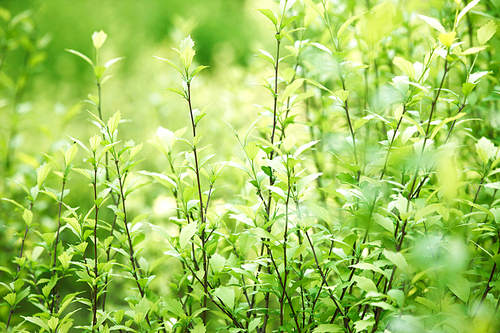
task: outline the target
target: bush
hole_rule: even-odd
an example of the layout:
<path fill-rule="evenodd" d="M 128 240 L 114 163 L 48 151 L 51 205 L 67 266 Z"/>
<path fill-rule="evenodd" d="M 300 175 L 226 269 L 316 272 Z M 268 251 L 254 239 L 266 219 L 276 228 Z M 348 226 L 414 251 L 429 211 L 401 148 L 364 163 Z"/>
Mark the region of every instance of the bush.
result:
<path fill-rule="evenodd" d="M 490 1 L 435 1 L 425 6 L 415 1 L 354 2 L 282 0 L 270 9 L 257 9 L 266 17 L 275 48 L 257 54 L 268 67 L 259 92 L 260 116 L 242 130 L 227 124 L 234 135 L 211 138 L 221 146 L 206 147 L 203 129 L 217 135 L 214 112 L 196 97 L 208 84 L 207 66 L 195 64 L 195 43 L 189 35 L 178 46 L 176 59 L 157 58 L 158 71 L 170 66 L 177 70 L 178 86 L 167 88 L 185 103 L 177 112 L 188 126 L 174 131 L 160 126 L 148 142 L 161 154 L 144 154 L 124 129 L 122 115 L 101 106 L 110 67 L 124 58 L 120 57 L 104 62 L 99 55 L 108 37 L 102 30 L 93 34 L 94 59 L 74 50 L 68 50 L 93 68 L 97 93 L 86 100 L 93 108 L 87 115 L 98 130 L 89 140 L 71 136 L 59 155 L 44 154 L 44 162 L 29 176 L 19 177 L 12 144 L 19 126 L 16 93 L 9 102 L 14 106 L 9 133 L 3 143 L 5 167 L 2 175 L 18 186 L 22 196 L 8 185 L 1 186 L 10 209 L 2 213 L 5 256 L 0 271 L 3 288 L 2 329 L 9 332 L 112 332 L 496 332 L 499 328 L 500 209 L 496 207 L 500 153 L 497 131 L 498 83 L 497 25 L 498 6 Z M 155 205 L 170 205 L 174 213 L 168 218 L 149 214 Z M 231 161 L 216 160 L 228 146 L 233 150 Z M 150 169 L 137 171 L 144 158 Z M 90 190 L 85 189 L 74 179 L 84 179 Z M 3 34 L 2 45 L 8 45 L 9 34 Z"/>

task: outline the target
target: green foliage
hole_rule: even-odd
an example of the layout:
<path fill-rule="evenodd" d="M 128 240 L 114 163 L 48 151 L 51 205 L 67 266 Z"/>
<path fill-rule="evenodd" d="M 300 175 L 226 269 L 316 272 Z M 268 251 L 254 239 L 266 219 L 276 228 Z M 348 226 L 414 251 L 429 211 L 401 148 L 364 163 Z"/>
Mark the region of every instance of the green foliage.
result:
<path fill-rule="evenodd" d="M 94 134 L 84 137 L 74 134 L 56 152 L 44 153 L 29 175 L 14 158 L 18 147 L 9 143 L 20 129 L 16 108 L 34 59 L 22 71 L 17 82 L 1 71 L 7 52 L 25 46 L 28 60 L 40 51 L 20 40 L 28 38 L 32 22 L 28 13 L 12 17 L 9 11 L 0 8 L 1 29 L 0 81 L 6 88 L 5 99 L 14 106 L 7 138 L 1 142 L 6 182 L 1 189 L 2 203 L 8 208 L 0 214 L 5 253 L 0 263 L 2 294 L 0 329 L 9 332 L 317 332 L 495 332 L 499 330 L 500 212 L 498 205 L 500 146 L 498 138 L 498 68 L 497 6 L 491 1 L 432 1 L 433 8 L 419 5 L 419 1 L 352 1 L 282 0 L 255 11 L 269 27 L 270 49 L 260 49 L 254 65 L 262 79 L 258 88 L 240 88 L 255 98 L 260 115 L 242 129 L 227 123 L 233 137 L 220 130 L 219 147 L 211 147 L 201 132 L 212 133 L 221 109 L 198 104 L 212 96 L 203 94 L 222 67 L 198 65 L 197 46 L 190 35 L 181 40 L 172 60 L 158 56 L 157 71 L 175 70 L 181 82 L 167 90 L 184 104 L 176 106 L 176 114 L 185 126 L 173 131 L 158 124 L 147 145 L 134 143 L 122 113 L 102 103 L 110 66 L 124 58 L 118 56 L 102 64 L 101 56 L 110 43 L 104 30 L 92 33 L 93 57 L 68 49 L 93 71 L 96 94 L 87 96 L 89 122 L 97 126 Z M 156 202 L 170 206 L 169 214 L 160 214 Z M 220 158 L 227 146 L 232 148 L 228 162 Z M 154 147 L 160 154 L 148 153 L 148 146 Z"/>

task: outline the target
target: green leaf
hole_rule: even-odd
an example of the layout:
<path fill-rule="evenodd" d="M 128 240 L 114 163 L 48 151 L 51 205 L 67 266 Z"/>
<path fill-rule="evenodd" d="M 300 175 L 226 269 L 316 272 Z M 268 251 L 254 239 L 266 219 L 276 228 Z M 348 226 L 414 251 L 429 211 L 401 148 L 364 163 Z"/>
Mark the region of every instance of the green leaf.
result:
<path fill-rule="evenodd" d="M 373 326 L 375 322 L 373 319 L 369 319 L 371 320 L 360 320 L 355 322 L 354 324 L 356 331 L 357 332 L 361 332 Z"/>
<path fill-rule="evenodd" d="M 262 239 L 268 239 L 277 240 L 277 238 L 266 230 L 262 228 L 256 227 L 258 228 L 253 228 L 249 230 L 250 233 L 261 238 Z"/>
<path fill-rule="evenodd" d="M 16 303 L 16 293 L 12 292 L 4 296 L 4 300 L 11 306 L 11 309 Z"/>
<path fill-rule="evenodd" d="M 210 259 L 210 265 L 212 268 L 214 272 L 221 272 L 224 268 L 226 261 L 226 259 L 219 254 L 217 253 L 215 253 Z"/>
<path fill-rule="evenodd" d="M 458 297 L 464 302 L 467 303 L 469 299 L 470 291 L 470 285 L 469 280 L 460 275 L 453 275 L 451 281 L 447 283 L 448 288 Z"/>
<path fill-rule="evenodd" d="M 268 18 L 270 19 L 272 23 L 276 26 L 277 24 L 277 19 L 274 13 L 269 9 L 256 9 L 259 11 L 263 14 Z"/>
<path fill-rule="evenodd" d="M 315 215 L 323 220 L 329 224 L 331 224 L 331 219 L 329 211 L 322 207 L 313 203 L 310 203 L 308 207 L 311 212 Z"/>
<path fill-rule="evenodd" d="M 158 59 L 166 62 L 176 69 L 177 71 L 183 75 L 184 75 L 184 73 L 180 68 L 178 65 L 171 61 L 171 60 L 155 56 L 154 57 Z"/>
<path fill-rule="evenodd" d="M 199 65 L 201 66 L 199 66 L 191 73 L 191 77 L 193 77 L 203 70 L 209 67 L 210 66 Z"/>
<path fill-rule="evenodd" d="M 311 0 L 302 0 L 317 13 L 322 17 L 323 17 L 323 9 L 321 8 L 317 5 Z"/>
<path fill-rule="evenodd" d="M 456 34 L 456 33 L 457 32 L 453 31 L 448 33 L 443 33 L 438 36 L 438 37 L 440 41 L 446 48 L 450 48 L 454 41 Z"/>
<path fill-rule="evenodd" d="M 397 57 L 394 57 L 393 63 L 406 75 L 411 79 L 409 80 L 414 80 L 415 78 L 415 69 L 412 63 L 408 61 L 403 58 L 399 57 L 395 56 Z"/>
<path fill-rule="evenodd" d="M 30 322 L 46 330 L 46 331 L 50 332 L 50 329 L 48 325 L 47 324 L 46 320 L 41 319 L 43 318 L 35 317 L 26 317 L 22 316 L 25 320 Z"/>
<path fill-rule="evenodd" d="M 102 30 L 98 32 L 96 31 L 93 33 L 92 38 L 93 44 L 96 49 L 97 50 L 101 49 L 100 48 L 104 43 L 107 37 L 107 34 Z"/>
<path fill-rule="evenodd" d="M 461 53 L 462 56 L 466 55 L 470 55 L 478 53 L 481 51 L 485 50 L 488 46 L 481 46 L 479 47 L 472 47 L 462 52 Z"/>
<path fill-rule="evenodd" d="M 405 258 L 404 258 L 403 254 L 399 253 L 392 252 L 384 249 L 383 253 L 385 257 L 400 269 L 405 273 L 407 273 L 409 269 L 408 265 Z"/>
<path fill-rule="evenodd" d="M 477 38 L 478 42 L 480 45 L 484 45 L 486 43 L 492 38 L 495 33 L 497 29 L 497 24 L 493 21 L 489 21 L 489 22 L 480 28 L 477 32 Z"/>
<path fill-rule="evenodd" d="M 378 292 L 377 288 L 374 282 L 370 279 L 360 276 L 354 276 L 353 279 L 357 284 L 359 288 L 367 292 Z"/>
<path fill-rule="evenodd" d="M 318 326 L 313 330 L 313 333 L 323 333 L 338 332 L 343 331 L 343 328 L 335 324 L 322 324 Z"/>
<path fill-rule="evenodd" d="M 473 0 L 465 7 L 462 10 L 457 17 L 456 24 L 455 26 L 458 27 L 458 25 L 461 20 L 467 13 L 469 11 L 478 4 L 480 0 Z"/>
<path fill-rule="evenodd" d="M 193 222 L 182 228 L 179 237 L 179 242 L 181 249 L 184 249 L 197 230 L 197 222 Z"/>
<path fill-rule="evenodd" d="M 202 321 L 201 321 L 189 332 L 194 333 L 206 333 L 206 328 Z"/>
<path fill-rule="evenodd" d="M 195 52 L 193 48 L 194 46 L 194 42 L 191 38 L 189 34 L 185 39 L 181 41 L 180 48 L 180 58 L 183 65 L 186 70 L 191 66 L 193 58 L 194 58 Z"/>
<path fill-rule="evenodd" d="M 340 38 L 343 34 L 349 25 L 355 20 L 359 18 L 359 17 L 360 16 L 356 15 L 352 17 L 343 24 L 342 25 L 339 29 L 337 33 L 337 38 L 340 39 Z"/>
<path fill-rule="evenodd" d="M 390 218 L 377 213 L 376 212 L 373 216 L 374 221 L 392 234 L 394 234 L 394 224 L 392 220 Z"/>
<path fill-rule="evenodd" d="M 66 49 L 66 51 L 76 55 L 81 58 L 87 62 L 93 67 L 94 67 L 94 65 L 93 63 L 88 57 L 81 53 L 75 50 L 70 49 Z"/>
<path fill-rule="evenodd" d="M 434 18 L 422 15 L 417 15 L 419 18 L 423 20 L 427 23 L 432 27 L 441 33 L 445 35 L 446 31 L 442 24 L 437 20 Z"/>
<path fill-rule="evenodd" d="M 284 101 L 294 93 L 297 89 L 301 87 L 304 81 L 304 79 L 295 79 L 291 84 L 286 87 L 281 97 L 282 99 L 282 101 Z"/>
<path fill-rule="evenodd" d="M 275 60 L 273 56 L 268 52 L 264 50 L 260 49 L 258 50 L 262 53 L 260 54 L 258 54 L 258 56 L 268 61 L 274 66 L 275 66 Z"/>
<path fill-rule="evenodd" d="M 297 192 L 299 192 L 303 189 L 309 184 L 316 179 L 322 175 L 322 173 L 314 173 L 312 174 L 307 176 L 300 179 L 297 183 Z"/>
<path fill-rule="evenodd" d="M 107 69 L 108 68 L 119 61 L 123 60 L 124 59 L 126 58 L 124 57 L 118 57 L 107 61 L 104 65 L 104 67 Z"/>
<path fill-rule="evenodd" d="M 157 234 L 165 238 L 166 239 L 170 242 L 171 242 L 171 237 L 165 229 L 159 226 L 153 225 L 155 224 L 148 223 L 152 230 Z"/>
<path fill-rule="evenodd" d="M 221 286 L 214 291 L 214 296 L 222 301 L 226 307 L 228 307 L 231 311 L 234 307 L 235 295 L 235 293 L 233 289 L 229 287 Z"/>
<path fill-rule="evenodd" d="M 169 297 L 165 297 L 164 300 L 164 305 L 166 309 L 176 315 L 176 316 L 181 317 L 185 316 L 184 310 L 181 303 L 177 299 Z"/>

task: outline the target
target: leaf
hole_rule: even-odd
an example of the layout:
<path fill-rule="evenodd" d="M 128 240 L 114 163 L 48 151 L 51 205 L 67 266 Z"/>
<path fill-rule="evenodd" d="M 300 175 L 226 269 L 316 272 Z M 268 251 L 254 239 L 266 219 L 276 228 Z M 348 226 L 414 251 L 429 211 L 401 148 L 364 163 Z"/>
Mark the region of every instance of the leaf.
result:
<path fill-rule="evenodd" d="M 154 57 L 158 59 L 166 62 L 176 69 L 177 71 L 183 75 L 184 75 L 184 73 L 177 64 L 176 64 L 172 61 L 168 59 L 163 58 L 155 56 Z"/>
<path fill-rule="evenodd" d="M 472 47 L 466 50 L 461 53 L 462 56 L 467 55 L 475 54 L 480 52 L 481 51 L 485 50 L 488 46 L 481 46 L 479 47 Z"/>
<path fill-rule="evenodd" d="M 383 228 L 387 230 L 392 234 L 394 233 L 394 224 L 392 220 L 388 217 L 383 216 L 380 214 L 376 213 L 372 215 L 376 223 L 383 227 Z"/>
<path fill-rule="evenodd" d="M 392 252 L 384 249 L 383 253 L 385 257 L 400 269 L 405 273 L 407 273 L 409 268 L 405 258 L 404 258 L 403 254 L 399 253 Z"/>
<path fill-rule="evenodd" d="M 166 309 L 174 314 L 179 317 L 181 317 L 185 314 L 182 305 L 179 300 L 169 297 L 165 297 L 164 300 L 164 305 Z"/>
<path fill-rule="evenodd" d="M 266 8 L 267 9 L 256 9 L 259 11 L 263 14 L 268 18 L 270 19 L 272 23 L 276 26 L 277 24 L 277 19 L 275 15 L 271 10 Z"/>
<path fill-rule="evenodd" d="M 297 192 L 299 192 L 303 189 L 310 183 L 322 175 L 322 173 L 314 173 L 312 174 L 307 176 L 300 179 L 297 183 Z"/>
<path fill-rule="evenodd" d="M 297 149 L 293 155 L 294 158 L 297 158 L 302 152 L 311 147 L 320 141 L 318 140 L 314 141 L 312 141 L 305 144 L 301 146 Z"/>
<path fill-rule="evenodd" d="M 219 254 L 217 253 L 215 253 L 210 259 L 210 265 L 215 272 L 221 272 L 224 268 L 226 261 L 226 259 Z"/>
<path fill-rule="evenodd" d="M 182 228 L 179 237 L 179 242 L 181 249 L 184 249 L 197 230 L 197 222 L 193 222 Z"/>
<path fill-rule="evenodd" d="M 497 29 L 497 24 L 493 21 L 489 21 L 489 22 L 477 30 L 477 38 L 479 45 L 483 45 L 491 39 L 495 33 Z"/>
<path fill-rule="evenodd" d="M 302 0 L 317 13 L 322 17 L 323 17 L 323 10 L 319 7 L 311 0 Z"/>
<path fill-rule="evenodd" d="M 66 49 L 66 51 L 76 55 L 78 56 L 87 62 L 93 67 L 94 67 L 94 65 L 93 63 L 88 57 L 81 53 L 75 50 L 70 49 Z"/>
<path fill-rule="evenodd" d="M 469 299 L 470 291 L 470 285 L 469 280 L 460 275 L 453 275 L 453 280 L 448 283 L 447 284 L 448 288 L 458 297 L 464 302 L 467 303 Z"/>
<path fill-rule="evenodd" d="M 289 97 L 300 87 L 301 87 L 304 81 L 304 79 L 296 79 L 296 80 L 286 87 L 285 90 L 281 96 L 283 101 L 284 101 Z"/>
<path fill-rule="evenodd" d="M 275 60 L 273 56 L 268 52 L 264 50 L 260 49 L 258 50 L 262 53 L 258 55 L 258 56 L 269 61 L 274 67 L 275 65 Z"/>
<path fill-rule="evenodd" d="M 343 331 L 343 328 L 335 324 L 321 324 L 314 329 L 313 333 L 320 333 L 338 332 Z"/>
<path fill-rule="evenodd" d="M 126 58 L 124 57 L 118 57 L 107 61 L 104 65 L 104 67 L 107 69 L 108 68 L 119 61 L 123 60 L 124 59 Z"/>
<path fill-rule="evenodd" d="M 410 80 L 414 80 L 415 78 L 415 69 L 412 63 L 408 61 L 403 58 L 395 56 L 393 62 L 398 68 L 402 70 L 404 74 L 408 76 Z"/>
<path fill-rule="evenodd" d="M 316 47 L 321 50 L 325 51 L 327 53 L 331 56 L 333 56 L 333 54 L 331 50 L 325 46 L 319 43 L 314 42 L 310 44 Z"/>
<path fill-rule="evenodd" d="M 427 23 L 432 27 L 441 33 L 445 35 L 446 31 L 442 24 L 437 20 L 434 18 L 422 15 L 417 15 L 419 18 L 423 20 Z"/>
<path fill-rule="evenodd" d="M 26 317 L 22 316 L 24 319 L 44 329 L 49 332 L 50 332 L 50 329 L 45 320 L 42 319 L 38 317 Z"/>
<path fill-rule="evenodd" d="M 92 35 L 92 38 L 93 44 L 96 49 L 97 50 L 101 49 L 100 48 L 104 43 L 107 37 L 107 34 L 102 30 L 98 31 L 100 32 L 95 31 Z"/>
<path fill-rule="evenodd" d="M 329 224 L 331 224 L 331 218 L 328 210 L 320 206 L 313 203 L 310 203 L 308 207 L 311 212 L 315 215 Z"/>
<path fill-rule="evenodd" d="M 475 84 L 479 83 L 482 77 L 491 73 L 490 71 L 479 71 L 481 72 L 477 72 L 470 75 L 468 81 L 470 83 Z"/>
<path fill-rule="evenodd" d="M 450 48 L 452 45 L 454 41 L 456 34 L 456 33 L 454 30 L 453 32 L 445 33 L 440 34 L 439 37 L 438 37 L 441 42 L 446 48 Z"/>
<path fill-rule="evenodd" d="M 360 276 L 354 276 L 353 279 L 357 284 L 359 288 L 367 292 L 378 292 L 377 288 L 374 282 L 370 279 Z"/>
<path fill-rule="evenodd" d="M 206 328 L 202 321 L 201 321 L 189 332 L 194 333 L 206 333 Z"/>
<path fill-rule="evenodd" d="M 461 20 L 467 13 L 469 11 L 478 4 L 480 0 L 473 0 L 465 7 L 462 10 L 457 17 L 456 24 L 455 26 L 458 27 L 458 25 Z"/>
<path fill-rule="evenodd" d="M 360 16 L 356 15 L 352 17 L 344 23 L 342 25 L 339 29 L 337 33 L 337 38 L 340 39 L 340 38 L 349 25 L 355 20 L 359 18 L 359 17 Z"/>
<path fill-rule="evenodd" d="M 191 73 L 191 77 L 193 77 L 203 70 L 209 67 L 210 66 L 199 65 L 201 66 L 199 66 Z"/>
<path fill-rule="evenodd" d="M 234 308 L 235 294 L 234 290 L 232 288 L 228 287 L 221 286 L 214 291 L 214 296 L 218 298 L 223 302 L 225 306 L 232 310 Z"/>
<path fill-rule="evenodd" d="M 388 274 L 381 269 L 372 264 L 368 263 L 359 263 L 354 265 L 348 266 L 364 270 L 371 270 L 385 276 Z"/>
<path fill-rule="evenodd" d="M 414 219 L 417 222 L 422 218 L 427 215 L 431 214 L 439 210 L 443 205 L 442 203 L 435 203 L 426 206 L 416 212 Z"/>
<path fill-rule="evenodd" d="M 266 230 L 262 228 L 256 227 L 258 228 L 253 228 L 249 230 L 250 233 L 262 239 L 268 239 L 277 240 L 277 238 Z"/>

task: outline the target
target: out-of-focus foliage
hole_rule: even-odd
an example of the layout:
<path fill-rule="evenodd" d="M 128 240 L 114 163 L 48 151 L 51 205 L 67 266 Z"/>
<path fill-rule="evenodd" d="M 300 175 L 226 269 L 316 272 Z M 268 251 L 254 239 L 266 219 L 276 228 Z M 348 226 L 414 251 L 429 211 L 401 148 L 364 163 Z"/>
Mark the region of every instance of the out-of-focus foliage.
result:
<path fill-rule="evenodd" d="M 499 41 L 500 2 L 489 0 L 374 0 L 188 1 L 46 1 L 8 1 L 0 11 L 0 114 L 1 120 L 0 243 L 1 329 L 14 332 L 126 332 L 497 332 L 500 328 L 500 216 L 498 192 L 500 188 Z"/>

